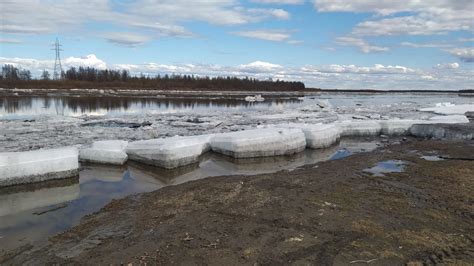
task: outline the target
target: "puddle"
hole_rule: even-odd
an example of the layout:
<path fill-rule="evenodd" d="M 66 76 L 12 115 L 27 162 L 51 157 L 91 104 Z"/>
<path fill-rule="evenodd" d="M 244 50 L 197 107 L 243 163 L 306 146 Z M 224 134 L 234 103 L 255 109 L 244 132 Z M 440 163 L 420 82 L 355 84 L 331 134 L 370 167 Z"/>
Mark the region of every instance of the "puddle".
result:
<path fill-rule="evenodd" d="M 384 176 L 384 174 L 389 173 L 399 173 L 404 171 L 405 169 L 405 163 L 404 161 L 396 160 L 387 160 L 389 161 L 385 161 L 377 163 L 378 164 L 373 167 L 368 169 L 363 170 L 366 172 L 370 173 L 375 176 Z"/>
<path fill-rule="evenodd" d="M 113 199 L 122 198 L 132 194 L 154 191 L 163 187 L 215 176 L 248 175 L 271 173 L 283 170 L 289 170 L 329 160 L 340 159 L 359 152 L 377 148 L 378 141 L 374 140 L 370 141 L 357 139 L 342 139 L 339 144 L 327 149 L 319 150 L 308 150 L 293 156 L 288 156 L 246 159 L 234 159 L 213 153 L 208 153 L 203 156 L 198 164 L 171 170 L 148 166 L 130 161 L 123 167 L 114 166 L 83 164 L 80 172 L 79 179 L 65 180 L 27 186 L 0 189 L 0 234 L 2 241 L 0 241 L 0 250 L 9 250 L 31 242 L 38 245 L 44 244 L 48 237 L 68 229 L 77 224 L 83 216 L 97 211 Z"/>
<path fill-rule="evenodd" d="M 444 159 L 438 156 L 423 156 L 419 157 L 427 161 L 443 161 Z"/>

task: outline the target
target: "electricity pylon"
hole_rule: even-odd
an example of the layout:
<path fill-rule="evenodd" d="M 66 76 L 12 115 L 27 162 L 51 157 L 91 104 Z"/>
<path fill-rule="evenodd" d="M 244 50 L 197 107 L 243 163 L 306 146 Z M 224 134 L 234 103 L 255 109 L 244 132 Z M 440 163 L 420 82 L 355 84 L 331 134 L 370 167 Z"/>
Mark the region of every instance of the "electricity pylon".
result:
<path fill-rule="evenodd" d="M 53 77 L 54 80 L 58 80 L 62 79 L 62 71 L 63 73 L 60 57 L 60 51 L 64 51 L 61 48 L 62 45 L 60 44 L 58 39 L 56 37 L 56 42 L 53 44 L 54 48 L 50 50 L 55 50 L 56 55 L 55 62 Z"/>

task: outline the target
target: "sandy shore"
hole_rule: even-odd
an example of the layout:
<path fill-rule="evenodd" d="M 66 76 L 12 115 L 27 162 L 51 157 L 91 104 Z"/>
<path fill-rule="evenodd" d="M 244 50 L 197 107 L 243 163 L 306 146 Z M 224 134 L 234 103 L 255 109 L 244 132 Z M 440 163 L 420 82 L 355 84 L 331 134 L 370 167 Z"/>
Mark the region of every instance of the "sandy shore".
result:
<path fill-rule="evenodd" d="M 249 265 L 262 264 L 281 265 L 285 264 L 352 265 L 372 263 L 376 265 L 399 264 L 413 262 L 433 264 L 440 263 L 474 263 L 474 150 L 474 142 L 419 140 L 409 138 L 400 144 L 394 144 L 370 153 L 362 153 L 340 160 L 324 162 L 317 165 L 265 175 L 208 178 L 114 201 L 97 213 L 84 218 L 78 226 L 50 239 L 50 245 L 36 250 L 29 245 L 0 256 L 0 264 L 49 264 L 53 263 L 94 264 L 146 263 L 151 264 L 214 264 L 226 265 L 245 264 Z M 384 171 L 384 167 L 373 168 L 382 161 L 389 161 L 386 168 L 395 172 L 374 175 L 366 169 Z M 390 166 L 390 162 L 396 162 L 397 167 Z M 440 156 L 451 159 L 438 160 Z"/>

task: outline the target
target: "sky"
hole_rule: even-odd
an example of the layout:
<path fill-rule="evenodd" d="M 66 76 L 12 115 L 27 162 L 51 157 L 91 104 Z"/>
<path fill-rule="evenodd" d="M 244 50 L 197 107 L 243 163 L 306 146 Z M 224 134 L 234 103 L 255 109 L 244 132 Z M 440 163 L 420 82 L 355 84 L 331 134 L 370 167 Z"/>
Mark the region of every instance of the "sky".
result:
<path fill-rule="evenodd" d="M 62 45 L 61 57 L 64 69 L 74 66 L 89 66 L 98 68 L 125 69 L 135 74 L 155 75 L 167 73 L 218 76 L 225 75 L 263 79 L 303 81 L 307 86 L 328 89 L 434 89 L 445 90 L 474 89 L 474 0 L 357 0 L 125 0 L 0 0 L 0 64 L 13 64 L 19 67 L 29 69 L 38 77 L 43 70 L 53 71 L 55 54 L 51 45 L 57 37 Z"/>

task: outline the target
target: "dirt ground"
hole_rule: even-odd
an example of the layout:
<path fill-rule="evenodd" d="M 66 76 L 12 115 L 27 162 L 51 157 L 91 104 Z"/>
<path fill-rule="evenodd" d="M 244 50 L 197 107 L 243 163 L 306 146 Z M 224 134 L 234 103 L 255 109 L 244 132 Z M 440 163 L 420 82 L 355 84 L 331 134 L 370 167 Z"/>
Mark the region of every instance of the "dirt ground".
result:
<path fill-rule="evenodd" d="M 264 175 L 209 178 L 113 201 L 99 212 L 83 218 L 80 224 L 64 233 L 51 238 L 48 246 L 38 249 L 27 246 L 0 257 L 0 264 L 115 264 L 136 265 L 140 264 L 223 265 L 369 265 L 474 264 L 474 141 L 455 142 L 410 139 L 369 153 L 362 153 L 340 160 L 330 161 L 294 170 Z M 405 171 L 376 176 L 364 171 L 382 161 L 403 160 Z M 437 155 L 451 159 L 432 161 L 421 159 L 422 155 Z"/>

